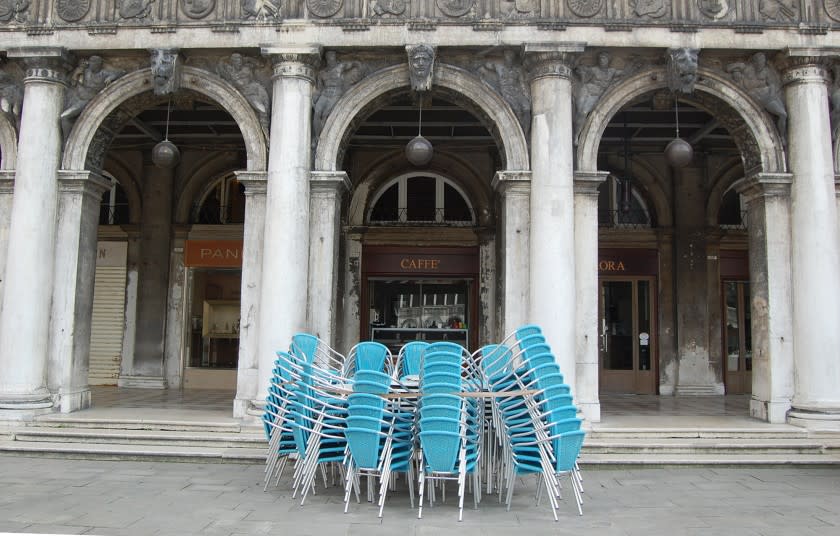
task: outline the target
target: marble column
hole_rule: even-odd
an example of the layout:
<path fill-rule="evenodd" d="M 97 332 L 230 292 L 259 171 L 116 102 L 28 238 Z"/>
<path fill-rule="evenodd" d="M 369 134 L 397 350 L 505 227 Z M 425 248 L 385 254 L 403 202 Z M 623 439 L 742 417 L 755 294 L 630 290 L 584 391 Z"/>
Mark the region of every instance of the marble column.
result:
<path fill-rule="evenodd" d="M 311 107 L 315 71 L 320 55 L 319 47 L 263 48 L 263 54 L 271 58 L 273 65 L 273 84 L 269 155 L 267 181 L 265 232 L 260 303 L 259 356 L 259 374 L 258 397 L 263 400 L 269 384 L 276 350 L 288 350 L 293 333 L 309 330 L 306 323 L 310 225 Z"/>
<path fill-rule="evenodd" d="M 118 381 L 119 387 L 163 389 L 168 386 L 165 375 L 165 366 L 166 321 L 168 306 L 172 221 L 172 187 L 176 170 L 158 167 L 149 160 L 144 165 L 142 196 L 142 217 L 139 229 L 139 258 L 137 267 L 136 324 L 135 328 L 134 351 L 122 365 L 123 371 Z"/>
<path fill-rule="evenodd" d="M 56 233 L 59 191 L 57 173 L 60 166 L 61 142 L 59 116 L 63 108 L 67 60 L 63 49 L 17 49 L 8 51 L 8 57 L 22 58 L 25 65 L 24 94 L 14 192 L 10 221 L 3 299 L 0 314 L 0 410 L 26 410 L 18 414 L 39 412 L 52 407 L 54 401 L 47 387 L 46 366 L 49 352 L 51 303 L 54 278 Z"/>
<path fill-rule="evenodd" d="M 794 345 L 791 294 L 791 260 L 790 197 L 792 178 L 790 174 L 760 173 L 740 181 L 735 186 L 745 201 L 748 213 L 752 351 L 752 391 L 750 405 L 750 416 L 773 423 L 784 423 L 791 405 L 794 371 L 793 355 Z"/>
<path fill-rule="evenodd" d="M 313 171 L 310 176 L 310 212 L 311 216 L 310 237 L 308 296 L 308 318 L 307 323 L 312 333 L 334 347 L 337 306 L 337 288 L 338 246 L 342 197 L 345 192 L 349 191 L 351 184 L 345 171 L 331 172 Z"/>
<path fill-rule="evenodd" d="M 553 351 L 567 383 L 574 388 L 576 384 L 575 332 L 576 322 L 574 196 L 572 114 L 571 53 L 561 45 L 526 45 L 525 51 L 531 74 L 532 119 L 531 132 L 531 187 L 529 252 L 530 262 L 529 314 L 528 321 L 540 325 Z"/>
<path fill-rule="evenodd" d="M 501 303 L 499 339 L 503 339 L 518 327 L 526 323 L 529 316 L 529 253 L 531 172 L 500 171 L 496 173 L 491 187 L 499 193 L 500 200 L 499 225 L 499 248 L 500 254 L 498 278 L 501 282 Z"/>
<path fill-rule="evenodd" d="M 237 180 L 245 187 L 245 212 L 243 242 L 243 257 L 241 279 L 239 348 L 237 378 L 237 391 L 234 403 L 234 417 L 238 419 L 259 411 L 255 403 L 260 397 L 257 391 L 259 383 L 258 324 L 264 236 L 266 212 L 266 172 L 256 172 L 240 171 L 236 173 Z"/>
<path fill-rule="evenodd" d="M 10 217 L 13 202 L 14 180 L 14 170 L 0 170 L 0 303 L 2 303 L 3 290 L 4 286 L 6 262 L 6 256 L 8 244 Z"/>
<path fill-rule="evenodd" d="M 88 171 L 59 171 L 59 203 L 57 236 L 55 254 L 55 269 L 50 330 L 51 334 L 48 374 L 48 387 L 52 393 L 58 393 L 57 403 L 63 413 L 84 409 L 90 406 L 90 390 L 88 384 L 89 356 L 96 261 L 97 232 L 99 220 L 99 211 L 102 195 L 110 186 L 110 181 Z"/>
<path fill-rule="evenodd" d="M 839 243 L 827 91 L 827 72 L 817 58 L 789 58 L 789 65 L 783 76 L 788 114 L 788 159 L 793 178 L 791 190 L 791 247 L 793 300 L 794 393 L 789 421 L 805 426 L 840 428 L 840 361 L 836 357 L 840 341 L 840 280 L 837 276 L 837 267 L 840 263 L 840 247 Z"/>
<path fill-rule="evenodd" d="M 598 189 L 610 173 L 598 171 L 588 172 L 576 171 L 574 181 L 574 201 L 575 233 L 574 240 L 576 267 L 575 272 L 576 310 L 576 335 L 575 339 L 576 371 L 576 381 L 574 392 L 577 404 L 586 420 L 593 422 L 600 422 L 599 375 L 598 302 L 599 298 L 598 273 Z"/>
<path fill-rule="evenodd" d="M 187 271 L 185 265 L 185 256 L 184 247 L 191 227 L 187 225 L 172 226 L 168 273 L 168 286 L 164 332 L 163 373 L 165 384 L 170 388 L 176 388 L 183 387 L 184 364 L 182 358 L 190 325 L 186 309 Z"/>

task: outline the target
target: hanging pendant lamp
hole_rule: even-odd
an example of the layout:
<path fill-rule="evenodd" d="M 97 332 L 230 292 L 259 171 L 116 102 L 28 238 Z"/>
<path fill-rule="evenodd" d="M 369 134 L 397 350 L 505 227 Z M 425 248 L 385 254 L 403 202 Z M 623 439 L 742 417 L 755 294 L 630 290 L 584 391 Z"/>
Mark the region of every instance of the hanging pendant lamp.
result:
<path fill-rule="evenodd" d="M 680 138 L 679 129 L 678 100 L 675 96 L 675 109 L 676 131 L 676 136 L 666 147 L 664 152 L 666 160 L 671 167 L 678 168 L 682 168 L 688 165 L 693 160 L 693 147 L 685 140 Z"/>
<path fill-rule="evenodd" d="M 405 150 L 405 154 L 408 161 L 415 166 L 420 167 L 427 165 L 432 160 L 434 153 L 433 146 L 427 139 L 422 136 L 422 108 L 423 94 L 419 95 L 419 108 L 418 135 L 407 143 Z"/>
<path fill-rule="evenodd" d="M 172 169 L 180 162 L 180 152 L 175 144 L 168 140 L 168 134 L 170 118 L 171 104 L 171 96 L 167 108 L 167 114 L 165 134 L 164 139 L 155 145 L 152 150 L 151 158 L 153 163 L 158 167 L 166 169 Z"/>

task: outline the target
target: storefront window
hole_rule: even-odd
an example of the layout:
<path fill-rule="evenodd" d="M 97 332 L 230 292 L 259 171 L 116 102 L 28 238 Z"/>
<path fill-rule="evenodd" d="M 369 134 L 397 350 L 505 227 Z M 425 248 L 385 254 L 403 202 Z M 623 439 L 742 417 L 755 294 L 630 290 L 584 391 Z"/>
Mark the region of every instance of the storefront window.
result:
<path fill-rule="evenodd" d="M 241 270 L 224 270 L 194 269 L 192 275 L 192 288 L 190 308 L 190 343 L 188 367 L 219 369 L 236 369 L 238 361 L 240 319 L 240 302 Z"/>
<path fill-rule="evenodd" d="M 475 220 L 472 208 L 463 194 L 454 183 L 442 177 L 436 176 L 421 176 L 416 175 L 400 177 L 387 184 L 375 198 L 367 220 L 372 224 L 388 225 L 401 224 L 422 224 L 472 225 Z"/>

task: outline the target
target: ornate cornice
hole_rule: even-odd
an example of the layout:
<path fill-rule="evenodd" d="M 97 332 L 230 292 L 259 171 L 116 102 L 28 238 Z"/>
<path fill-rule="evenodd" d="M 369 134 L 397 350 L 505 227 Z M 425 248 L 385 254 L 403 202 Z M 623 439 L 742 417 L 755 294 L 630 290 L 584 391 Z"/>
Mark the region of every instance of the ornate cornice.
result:
<path fill-rule="evenodd" d="M 111 187 L 111 182 L 102 176 L 93 172 L 84 170 L 59 170 L 58 177 L 59 191 L 63 193 L 70 193 L 90 197 L 98 202 L 101 198 L 103 193 Z"/>
<path fill-rule="evenodd" d="M 343 193 L 349 191 L 352 186 L 347 173 L 344 171 L 312 171 L 310 174 L 310 188 L 313 192 L 317 191 L 324 192 Z"/>
<path fill-rule="evenodd" d="M 491 186 L 494 190 L 498 191 L 504 194 L 514 190 L 518 190 L 522 193 L 530 192 L 530 188 L 532 172 L 528 171 L 497 171 L 492 181 Z"/>
<path fill-rule="evenodd" d="M 267 190 L 267 172 L 263 171 L 243 171 L 234 171 L 234 173 L 238 182 L 244 186 L 245 190 L 245 196 L 265 195 Z"/>
<path fill-rule="evenodd" d="M 609 175 L 608 171 L 574 171 L 574 195 L 592 196 L 597 197 L 599 188 Z"/>
<path fill-rule="evenodd" d="M 320 64 L 321 46 L 304 46 L 302 47 L 262 47 L 261 53 L 271 59 L 273 67 L 273 78 L 299 78 L 314 84 L 317 68 Z"/>

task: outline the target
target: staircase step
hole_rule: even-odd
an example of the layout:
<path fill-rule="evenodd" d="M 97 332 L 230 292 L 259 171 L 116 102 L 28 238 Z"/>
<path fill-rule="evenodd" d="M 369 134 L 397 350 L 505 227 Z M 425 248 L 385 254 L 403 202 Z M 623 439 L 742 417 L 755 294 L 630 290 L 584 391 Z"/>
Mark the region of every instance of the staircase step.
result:
<path fill-rule="evenodd" d="M 244 432 L 240 433 L 216 432 L 204 430 L 180 431 L 112 429 L 35 427 L 26 427 L 10 430 L 9 437 L 18 441 L 37 442 L 106 444 L 163 445 L 173 445 L 235 448 L 263 448 L 267 443 L 262 432 Z"/>
<path fill-rule="evenodd" d="M 236 433 L 248 428 L 259 429 L 255 427 L 245 427 L 239 422 L 232 419 L 228 420 L 187 418 L 181 419 L 157 419 L 103 416 L 104 417 L 77 417 L 64 414 L 49 414 L 37 418 L 34 424 L 40 427 L 109 429 L 134 430 L 207 431 Z"/>
<path fill-rule="evenodd" d="M 266 450 L 257 448 L 220 448 L 193 446 L 171 445 L 99 444 L 81 443 L 13 441 L 4 440 L 0 442 L 0 455 L 4 454 L 85 459 L 120 460 L 137 460 L 180 461 L 227 463 L 260 464 L 265 462 Z"/>
<path fill-rule="evenodd" d="M 732 454 L 694 454 L 690 456 L 654 452 L 650 453 L 596 454 L 583 451 L 579 460 L 580 466 L 636 466 L 641 465 L 652 466 L 679 465 L 721 465 L 725 466 L 764 465 L 772 466 L 783 465 L 840 465 L 840 455 L 836 454 L 764 454 L 754 453 Z"/>

